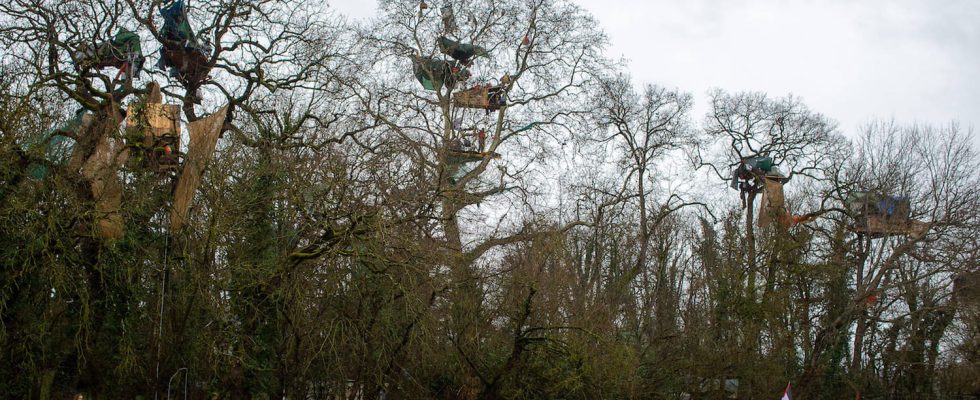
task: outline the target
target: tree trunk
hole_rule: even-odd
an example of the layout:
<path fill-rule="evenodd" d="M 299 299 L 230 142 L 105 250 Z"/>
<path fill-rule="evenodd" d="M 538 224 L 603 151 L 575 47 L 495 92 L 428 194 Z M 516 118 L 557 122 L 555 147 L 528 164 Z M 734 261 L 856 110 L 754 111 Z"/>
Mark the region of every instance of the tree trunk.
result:
<path fill-rule="evenodd" d="M 754 213 L 754 202 L 757 194 L 755 190 L 750 190 L 747 194 L 747 200 L 746 198 L 747 207 L 745 224 L 746 230 L 746 256 L 748 268 L 747 285 L 747 296 L 754 305 L 756 297 L 756 275 L 757 271 L 756 254 L 756 241 L 753 221 L 755 216 Z"/>

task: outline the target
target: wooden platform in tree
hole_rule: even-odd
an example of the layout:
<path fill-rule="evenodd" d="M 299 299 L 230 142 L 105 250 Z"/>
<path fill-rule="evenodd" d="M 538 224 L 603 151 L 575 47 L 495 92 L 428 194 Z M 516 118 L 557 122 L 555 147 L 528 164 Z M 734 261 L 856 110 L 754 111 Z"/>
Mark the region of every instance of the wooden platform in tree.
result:
<path fill-rule="evenodd" d="M 449 151 L 449 162 L 454 163 L 460 163 L 479 162 L 486 158 L 498 159 L 502 157 L 500 154 L 493 152 L 463 151 Z"/>
<path fill-rule="evenodd" d="M 453 96 L 453 102 L 456 107 L 469 108 L 475 108 L 493 111 L 498 110 L 505 104 L 503 87 L 495 86 L 491 86 L 479 85 L 472 88 L 454 93 Z"/>
<path fill-rule="evenodd" d="M 851 230 L 856 233 L 863 234 L 876 238 L 891 236 L 905 235 L 915 237 L 920 237 L 926 234 L 929 228 L 928 224 L 924 222 L 905 218 L 888 218 L 876 215 L 862 217 L 852 226 Z"/>

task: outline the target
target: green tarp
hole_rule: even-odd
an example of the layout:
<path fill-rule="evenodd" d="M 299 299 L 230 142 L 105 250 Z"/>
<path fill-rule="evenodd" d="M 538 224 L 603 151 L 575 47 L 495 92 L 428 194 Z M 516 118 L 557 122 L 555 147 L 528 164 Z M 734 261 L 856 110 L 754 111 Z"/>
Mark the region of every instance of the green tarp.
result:
<path fill-rule="evenodd" d="M 142 69 L 144 59 L 139 36 L 135 33 L 124 28 L 119 28 L 112 40 L 103 43 L 94 51 L 88 50 L 82 48 L 78 57 L 78 62 L 84 66 L 92 66 L 98 68 L 109 66 L 120 67 L 128 63 L 134 68 L 133 73 L 134 75 Z"/>
<path fill-rule="evenodd" d="M 56 134 L 47 139 L 47 146 L 45 150 L 45 159 L 55 165 L 62 166 L 67 165 L 70 156 L 75 144 L 75 140 L 61 135 Z M 31 176 L 37 179 L 42 179 L 48 175 L 48 170 L 47 166 L 39 163 L 33 163 L 28 166 L 28 171 Z"/>
<path fill-rule="evenodd" d="M 732 173 L 730 186 L 734 189 L 739 189 L 741 181 L 750 181 L 760 170 L 766 177 L 773 178 L 779 178 L 783 184 L 788 180 L 774 166 L 773 158 L 766 156 L 754 156 L 756 157 L 743 158 L 738 166 Z"/>
<path fill-rule="evenodd" d="M 86 113 L 84 109 L 76 112 L 75 116 L 60 127 L 48 130 L 36 141 L 34 141 L 26 146 L 28 151 L 38 151 L 35 146 L 44 146 L 44 159 L 54 165 L 63 166 L 67 164 L 75 145 L 75 140 L 61 134 L 61 132 L 70 132 L 77 133 L 82 124 L 82 120 Z M 33 163 L 28 166 L 28 171 L 31 176 L 37 179 L 42 179 L 48 175 L 48 169 L 46 165 L 39 163 Z"/>
<path fill-rule="evenodd" d="M 765 172 L 771 171 L 773 164 L 773 158 L 766 156 L 759 156 L 746 159 L 743 162 L 743 164 L 752 168 L 753 169 L 759 169 Z"/>
<path fill-rule="evenodd" d="M 140 39 L 137 34 L 124 28 L 120 28 L 111 42 L 114 50 L 119 51 L 123 54 L 135 54 L 142 55 Z"/>
<path fill-rule="evenodd" d="M 125 54 L 129 55 L 126 59 L 131 63 L 130 78 L 138 76 L 142 70 L 145 59 L 142 53 L 140 38 L 137 34 L 124 28 L 120 28 L 113 41 L 113 48 L 120 49 L 125 49 Z"/>
<path fill-rule="evenodd" d="M 538 125 L 538 123 L 537 122 L 533 122 L 531 123 L 513 131 L 513 133 L 520 133 L 531 129 Z"/>
<path fill-rule="evenodd" d="M 441 60 L 436 60 L 428 58 L 415 57 L 413 60 L 413 71 L 416 78 L 423 86 L 426 90 L 436 90 L 437 87 L 445 85 L 446 89 L 452 89 L 457 82 L 468 79 L 469 73 L 467 69 L 461 65 Z"/>

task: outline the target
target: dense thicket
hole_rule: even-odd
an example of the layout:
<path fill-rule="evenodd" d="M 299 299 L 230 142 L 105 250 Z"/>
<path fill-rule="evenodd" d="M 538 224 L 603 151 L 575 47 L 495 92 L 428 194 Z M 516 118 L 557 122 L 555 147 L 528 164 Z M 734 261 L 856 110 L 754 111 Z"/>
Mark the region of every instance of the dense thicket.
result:
<path fill-rule="evenodd" d="M 469 82 L 499 82 L 507 89 L 506 106 L 493 111 L 456 107 L 448 87 L 421 88 L 412 60 L 442 58 L 436 40 L 446 29 L 437 4 L 382 0 L 377 18 L 356 26 L 304 0 L 225 0 L 191 3 L 190 21 L 207 50 L 208 78 L 198 81 L 151 67 L 167 39 L 161 29 L 159 0 L 12 0 L 0 5 L 0 323 L 0 397 L 50 399 L 82 393 L 91 398 L 278 398 L 413 399 L 776 398 L 790 381 L 798 398 L 975 398 L 980 396 L 980 234 L 980 162 L 970 134 L 956 125 L 929 126 L 876 122 L 845 137 L 832 120 L 797 99 L 757 93 L 711 92 L 707 115 L 693 115 L 693 95 L 654 85 L 637 86 L 603 52 L 605 38 L 592 17 L 569 1 L 454 1 L 457 40 L 482 46 L 490 57 L 474 57 Z M 184 227 L 170 223 L 179 171 L 161 171 L 132 160 L 116 163 L 110 174 L 121 183 L 121 235 L 105 235 L 100 180 L 68 159 L 104 138 L 124 138 L 120 116 L 149 101 L 151 80 L 162 85 L 165 103 L 179 104 L 185 125 L 228 105 L 231 110 Z M 787 218 L 759 226 L 761 191 L 728 189 L 731 170 L 754 156 L 768 156 L 786 178 Z M 860 217 L 847 200 L 859 191 L 908 197 L 911 219 L 925 223 L 926 234 L 873 235 L 858 229 Z M 142 76 L 125 85 L 113 80 L 116 69 L 82 68 L 78 48 L 111 39 L 120 27 L 139 33 L 147 59 Z M 484 155 L 462 163 L 453 144 L 486 131 Z M 102 130 L 66 125 L 80 109 L 102 124 Z M 59 154 L 57 135 L 72 137 L 76 147 Z"/>

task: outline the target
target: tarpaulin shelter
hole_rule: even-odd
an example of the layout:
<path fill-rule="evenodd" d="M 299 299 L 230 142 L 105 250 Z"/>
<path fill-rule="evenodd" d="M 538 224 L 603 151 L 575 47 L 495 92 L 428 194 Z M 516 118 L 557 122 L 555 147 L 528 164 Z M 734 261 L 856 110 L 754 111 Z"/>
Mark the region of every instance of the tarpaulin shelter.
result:
<path fill-rule="evenodd" d="M 846 201 L 847 206 L 855 216 L 855 222 L 852 228 L 854 232 L 868 235 L 872 237 L 880 237 L 896 235 L 903 235 L 920 236 L 925 234 L 929 228 L 927 223 L 910 219 L 911 207 L 910 200 L 906 197 L 877 194 L 865 191 L 858 191 L 849 195 Z"/>
<path fill-rule="evenodd" d="M 108 67 L 114 67 L 125 71 L 129 80 L 137 76 L 142 69 L 145 59 L 143 55 L 139 36 L 135 33 L 124 28 L 119 28 L 111 40 L 104 42 L 94 49 L 84 45 L 80 46 L 76 58 L 77 65 L 81 68 L 93 68 L 100 69 Z"/>
<path fill-rule="evenodd" d="M 762 197 L 760 203 L 757 224 L 761 227 L 769 226 L 774 220 L 787 227 L 812 220 L 815 216 L 810 214 L 798 216 L 792 215 L 785 203 L 783 185 L 790 179 L 781 173 L 772 158 L 768 156 L 762 156 L 745 157 L 741 159 L 738 165 L 732 172 L 730 186 L 740 191 L 743 206 L 750 206 L 747 202 L 749 195 L 761 193 Z"/>
<path fill-rule="evenodd" d="M 852 210 L 865 215 L 879 215 L 890 218 L 901 219 L 907 219 L 910 214 L 910 200 L 906 197 L 874 194 L 870 192 L 862 191 L 851 193 L 847 199 L 848 207 Z"/>
<path fill-rule="evenodd" d="M 757 156 L 748 158 L 742 161 L 742 164 L 753 169 L 763 170 L 761 171 L 767 172 L 771 171 L 774 165 L 772 158 L 767 156 Z"/>
<path fill-rule="evenodd" d="M 183 0 L 177 0 L 170 4 L 161 8 L 159 12 L 164 20 L 164 25 L 159 32 L 168 40 L 178 42 L 182 45 L 187 46 L 192 46 L 196 45 L 196 36 L 189 24 L 187 17 L 187 8 Z"/>
<path fill-rule="evenodd" d="M 454 106 L 465 108 L 478 108 L 490 111 L 498 110 L 506 104 L 506 95 L 504 87 L 500 86 L 482 85 L 477 85 L 469 89 L 454 93 L 453 98 Z"/>
<path fill-rule="evenodd" d="M 502 158 L 500 154 L 493 152 L 484 152 L 465 150 L 450 150 L 447 161 L 451 164 L 459 164 L 484 161 L 482 160 L 488 157 L 492 159 L 497 159 Z"/>
<path fill-rule="evenodd" d="M 437 43 L 441 52 L 466 65 L 469 65 L 474 57 L 480 56 L 485 57 L 489 57 L 489 54 L 485 48 L 473 44 L 463 43 L 450 39 L 444 36 L 440 36 L 437 40 Z"/>
<path fill-rule="evenodd" d="M 469 78 L 470 74 L 468 70 L 463 66 L 456 63 L 451 63 L 447 61 L 415 56 L 413 59 L 413 71 L 416 78 L 426 90 L 435 90 L 440 86 L 445 86 L 448 90 L 454 88 L 457 82 L 464 81 Z"/>
<path fill-rule="evenodd" d="M 208 65 L 208 55 L 210 47 L 200 42 L 190 25 L 187 16 L 187 8 L 183 0 L 178 0 L 161 8 L 159 12 L 165 22 L 160 32 L 164 40 L 164 45 L 161 49 L 161 57 L 157 67 L 164 69 L 173 68 L 172 74 L 180 77 L 190 82 L 198 82 L 204 79 L 209 71 Z"/>
<path fill-rule="evenodd" d="M 767 156 L 756 156 L 742 159 L 737 167 L 733 170 L 730 185 L 733 189 L 739 189 L 742 182 L 746 182 L 761 178 L 767 178 L 779 181 L 785 184 L 789 179 L 781 173 L 775 165 L 772 158 Z"/>

